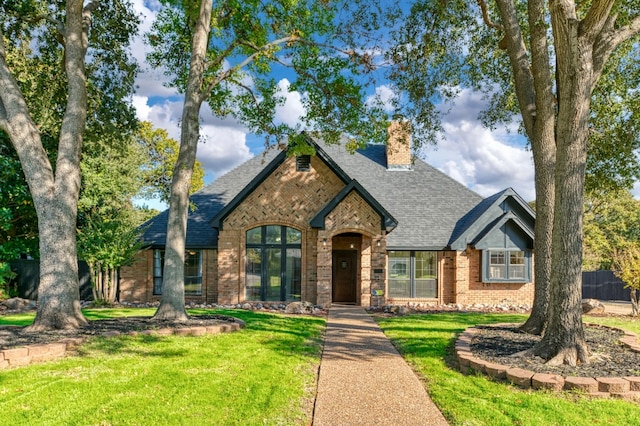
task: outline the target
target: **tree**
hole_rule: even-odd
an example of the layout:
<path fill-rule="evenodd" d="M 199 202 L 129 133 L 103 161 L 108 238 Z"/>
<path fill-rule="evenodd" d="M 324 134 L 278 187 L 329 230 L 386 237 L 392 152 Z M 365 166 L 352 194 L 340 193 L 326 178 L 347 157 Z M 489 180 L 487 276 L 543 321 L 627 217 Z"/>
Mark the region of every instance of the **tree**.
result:
<path fill-rule="evenodd" d="M 0 186 L 0 260 L 10 261 L 18 258 L 22 255 L 37 257 L 38 240 L 37 235 L 37 219 L 30 194 L 26 184 L 19 160 L 15 154 L 6 135 L 0 132 L 0 182 L 3 182 Z"/>
<path fill-rule="evenodd" d="M 630 289 L 630 297 L 632 305 L 632 316 L 636 317 L 639 313 L 640 291 L 640 246 L 636 243 L 630 244 L 623 248 L 615 250 L 613 256 L 613 266 L 615 275 L 625 282 L 625 287 Z"/>
<path fill-rule="evenodd" d="M 176 163 L 179 151 L 179 142 L 171 138 L 170 139 L 165 129 L 154 129 L 151 123 L 147 122 L 142 122 L 138 131 L 138 141 L 148 159 L 142 164 L 143 174 L 143 189 L 141 195 L 147 198 L 152 198 L 156 197 L 167 204 L 170 199 L 171 185 L 173 174 L 173 167 Z M 194 193 L 204 186 L 204 170 L 201 163 L 196 160 L 194 166 L 190 187 L 190 194 Z"/>
<path fill-rule="evenodd" d="M 627 246 L 640 243 L 640 200 L 634 198 L 628 190 L 613 190 L 611 191 L 587 191 L 585 195 L 584 218 L 584 229 L 583 270 L 611 269 L 615 252 L 622 250 Z"/>
<path fill-rule="evenodd" d="M 588 351 L 584 338 L 581 317 L 581 289 L 582 212 L 592 99 L 603 102 L 606 96 L 592 96 L 608 64 L 613 71 L 624 61 L 637 70 L 637 53 L 617 56 L 618 48 L 637 51 L 637 44 L 630 43 L 640 29 L 639 12 L 635 3 L 600 0 L 579 4 L 565 0 L 552 0 L 547 7 L 542 0 L 519 1 L 499 0 L 490 3 L 478 0 L 476 8 L 467 2 L 417 2 L 396 49 L 392 50 L 391 58 L 401 65 L 395 76 L 400 88 L 410 93 L 409 113 L 433 121 L 435 109 L 431 104 L 435 94 L 446 98 L 455 95 L 457 84 L 466 84 L 484 91 L 490 96 L 492 107 L 482 117 L 489 125 L 508 118 L 517 110 L 522 118 L 522 128 L 532 148 L 536 175 L 536 288 L 533 311 L 524 328 L 528 331 L 545 333 L 533 352 L 553 362 L 587 362 Z M 629 97 L 638 81 L 623 79 L 620 88 Z M 601 120 L 594 130 L 608 130 Z M 495 90 L 495 83 L 512 90 Z M 617 144 L 609 142 L 607 155 Z M 628 110 L 614 118 L 629 117 Z M 429 68 L 434 57 L 435 71 Z M 445 86 L 441 78 L 451 78 Z M 424 81 L 416 80 L 421 74 Z"/>
<path fill-rule="evenodd" d="M 154 318 L 185 320 L 183 275 L 189 184 L 193 170 L 199 133 L 198 115 L 202 104 L 206 100 L 217 117 L 232 116 L 240 120 L 252 130 L 266 135 L 266 144 L 288 137 L 291 145 L 303 150 L 309 147 L 300 131 L 306 129 L 322 132 L 324 139 L 335 143 L 344 130 L 356 140 L 384 140 L 386 129 L 386 117 L 381 109 L 365 107 L 363 87 L 353 77 L 374 69 L 372 50 L 355 48 L 360 29 L 371 30 L 376 28 L 378 12 L 375 3 L 358 1 L 333 3 L 310 1 L 291 2 L 285 1 L 262 2 L 256 1 L 185 1 L 173 2 L 161 12 L 149 39 L 155 51 L 149 58 L 152 64 L 165 67 L 174 77 L 172 83 L 185 94 L 182 119 L 180 152 L 173 172 L 161 303 Z M 288 90 L 302 93 L 306 114 L 294 128 L 274 121 L 276 107 L 285 100 L 271 74 L 274 66 L 280 66 L 297 77 Z"/>
<path fill-rule="evenodd" d="M 98 1 L 69 0 L 65 3 L 30 1 L 3 3 L 0 32 L 0 127 L 8 136 L 18 155 L 37 212 L 41 279 L 38 288 L 38 311 L 31 330 L 75 328 L 87 322 L 80 311 L 77 266 L 76 231 L 77 204 L 80 187 L 80 154 L 86 126 L 99 133 L 113 130 L 115 121 L 104 116 L 88 115 L 87 68 L 91 70 L 88 76 L 97 75 L 105 78 L 92 80 L 92 90 L 102 92 L 97 102 L 114 117 L 123 109 L 117 105 L 122 99 L 114 81 L 126 80 L 130 77 L 123 59 L 135 20 L 130 13 L 130 5 L 125 2 L 102 3 Z M 37 97 L 38 105 L 48 102 L 48 108 L 30 107 L 30 97 Z M 86 57 L 90 41 L 94 47 L 91 51 L 91 61 L 87 64 Z M 104 59 L 117 58 L 119 63 Z M 93 23 L 95 31 L 88 31 Z M 58 42 L 63 49 L 55 48 Z M 33 44 L 40 49 L 32 50 Z"/>
<path fill-rule="evenodd" d="M 83 177 L 83 182 L 78 205 L 78 256 L 87 262 L 91 273 L 94 300 L 110 304 L 116 300 L 119 267 L 129 264 L 141 246 L 138 240 L 140 235 L 138 228 L 142 222 L 139 211 L 132 205 L 132 198 L 140 192 L 144 182 L 142 166 L 148 159 L 147 153 L 142 146 L 136 143 L 136 134 L 132 130 L 128 134 L 124 132 L 112 141 L 108 137 L 98 140 L 88 140 L 86 149 L 92 154 L 84 156 L 80 164 Z"/>

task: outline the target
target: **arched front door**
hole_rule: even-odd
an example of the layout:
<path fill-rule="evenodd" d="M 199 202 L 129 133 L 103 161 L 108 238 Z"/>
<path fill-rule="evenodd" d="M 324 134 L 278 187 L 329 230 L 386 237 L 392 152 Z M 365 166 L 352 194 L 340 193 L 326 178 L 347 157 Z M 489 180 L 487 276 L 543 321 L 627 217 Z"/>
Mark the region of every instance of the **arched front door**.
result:
<path fill-rule="evenodd" d="M 334 250 L 332 254 L 332 301 L 338 303 L 356 303 L 357 275 L 357 250 Z"/>

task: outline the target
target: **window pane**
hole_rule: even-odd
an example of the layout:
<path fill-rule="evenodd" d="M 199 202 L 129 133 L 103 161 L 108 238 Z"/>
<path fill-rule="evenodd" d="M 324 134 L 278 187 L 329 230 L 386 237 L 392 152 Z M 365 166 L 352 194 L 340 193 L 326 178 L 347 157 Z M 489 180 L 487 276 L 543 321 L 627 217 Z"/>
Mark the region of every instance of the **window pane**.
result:
<path fill-rule="evenodd" d="M 259 227 L 247 231 L 246 236 L 247 244 L 260 244 L 262 241 L 261 234 L 262 236 L 262 229 L 263 228 Z"/>
<path fill-rule="evenodd" d="M 523 251 L 511 251 L 509 258 L 509 278 L 514 279 L 525 279 L 525 257 Z"/>
<path fill-rule="evenodd" d="M 154 250 L 154 259 L 153 263 L 154 279 L 153 284 L 154 282 L 153 293 L 155 295 L 161 295 L 162 293 L 163 270 L 164 256 L 164 250 Z"/>
<path fill-rule="evenodd" d="M 389 254 L 388 264 L 389 278 L 388 288 L 389 297 L 411 297 L 411 283 L 409 275 L 410 269 L 410 252 L 406 251 L 391 251 Z"/>
<path fill-rule="evenodd" d="M 246 277 L 246 300 L 250 300 L 254 301 L 261 300 L 261 277 L 262 253 L 260 248 L 247 248 Z"/>
<path fill-rule="evenodd" d="M 286 249 L 286 280 L 285 285 L 286 287 L 285 292 L 286 300 L 298 301 L 301 300 L 301 249 Z"/>
<path fill-rule="evenodd" d="M 510 265 L 524 265 L 524 259 L 525 259 L 523 251 L 513 251 L 511 252 L 510 253 Z"/>
<path fill-rule="evenodd" d="M 202 294 L 202 259 L 200 251 L 189 251 L 185 253 L 184 281 L 185 289 L 185 295 L 190 296 Z"/>
<path fill-rule="evenodd" d="M 275 249 L 266 249 L 267 276 L 266 277 L 266 301 L 280 301 L 281 299 L 280 291 L 281 287 L 281 255 L 282 251 L 279 247 Z"/>
<path fill-rule="evenodd" d="M 302 235 L 301 231 L 295 230 L 297 229 L 287 227 L 286 230 L 286 243 L 289 244 L 300 244 L 302 239 Z"/>
<path fill-rule="evenodd" d="M 436 261 L 437 256 L 436 252 L 417 251 L 419 252 L 415 252 L 415 279 L 425 279 L 427 278 L 432 279 L 436 279 Z"/>
<path fill-rule="evenodd" d="M 505 251 L 490 251 L 490 257 L 489 278 L 494 279 L 501 279 L 508 278 L 506 274 L 507 270 L 505 262 Z"/>
<path fill-rule="evenodd" d="M 492 266 L 495 265 L 505 265 L 505 252 L 503 251 L 490 251 L 490 263 Z"/>
<path fill-rule="evenodd" d="M 437 283 L 436 279 L 415 279 L 415 298 L 437 298 Z"/>
<path fill-rule="evenodd" d="M 282 242 L 281 226 L 273 225 L 268 225 L 270 226 L 266 226 L 266 243 L 269 244 L 277 244 Z"/>
<path fill-rule="evenodd" d="M 415 288 L 414 297 L 419 298 L 433 298 L 437 297 L 437 270 L 436 266 L 437 262 L 437 252 L 417 251 L 419 252 L 415 252 Z"/>

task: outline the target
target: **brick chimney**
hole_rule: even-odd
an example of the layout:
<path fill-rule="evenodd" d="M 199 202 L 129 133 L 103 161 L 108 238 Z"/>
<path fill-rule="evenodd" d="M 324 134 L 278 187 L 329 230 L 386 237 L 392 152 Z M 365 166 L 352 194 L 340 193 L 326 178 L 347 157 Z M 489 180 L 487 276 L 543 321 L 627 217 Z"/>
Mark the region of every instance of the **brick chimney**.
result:
<path fill-rule="evenodd" d="M 388 138 L 386 147 L 387 165 L 388 170 L 412 170 L 411 139 L 410 123 L 407 121 L 392 121 L 389 126 L 388 131 Z"/>

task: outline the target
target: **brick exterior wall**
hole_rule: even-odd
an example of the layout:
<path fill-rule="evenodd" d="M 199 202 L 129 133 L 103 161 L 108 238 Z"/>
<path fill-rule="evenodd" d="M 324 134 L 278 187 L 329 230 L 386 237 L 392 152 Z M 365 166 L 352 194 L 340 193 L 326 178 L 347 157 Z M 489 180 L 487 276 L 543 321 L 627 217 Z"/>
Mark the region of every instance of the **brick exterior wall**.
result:
<path fill-rule="evenodd" d="M 356 192 L 351 192 L 325 217 L 325 229 L 312 229 L 309 224 L 310 220 L 333 199 L 345 185 L 318 157 L 311 157 L 311 171 L 297 172 L 295 157 L 287 159 L 227 216 L 219 233 L 218 249 L 202 250 L 203 274 L 202 297 L 187 297 L 187 301 L 229 304 L 242 303 L 245 299 L 246 230 L 265 225 L 278 225 L 291 227 L 302 231 L 301 300 L 327 306 L 332 303 L 332 250 L 356 249 L 358 253 L 357 266 L 356 303 L 365 306 L 386 304 L 449 303 L 469 304 L 533 303 L 534 283 L 481 283 L 481 252 L 469 247 L 463 252 L 440 251 L 437 258 L 438 286 L 437 299 L 389 299 L 387 285 L 386 234 L 381 228 L 381 216 Z M 140 252 L 131 266 L 121 268 L 120 285 L 120 301 L 145 302 L 159 300 L 160 296 L 153 296 L 153 250 L 147 249 Z M 382 295 L 371 296 L 374 290 L 381 291 Z M 410 160 L 410 150 L 402 161 Z"/>
<path fill-rule="evenodd" d="M 454 288 L 454 293 L 455 299 L 450 303 L 471 304 L 532 304 L 534 293 L 534 283 L 483 283 L 481 279 L 482 266 L 481 264 L 482 260 L 481 251 L 467 247 L 467 250 L 455 253 L 455 258 L 456 280 Z"/>
<path fill-rule="evenodd" d="M 119 287 L 120 291 L 119 298 L 120 302 L 141 303 L 160 301 L 161 295 L 153 295 L 153 249 L 144 249 L 139 252 L 130 266 L 125 266 L 120 269 L 120 278 Z M 202 258 L 202 296 L 185 296 L 186 302 L 191 302 L 200 303 L 204 302 L 211 303 L 217 303 L 217 250 L 210 249 L 208 250 L 200 250 Z"/>

